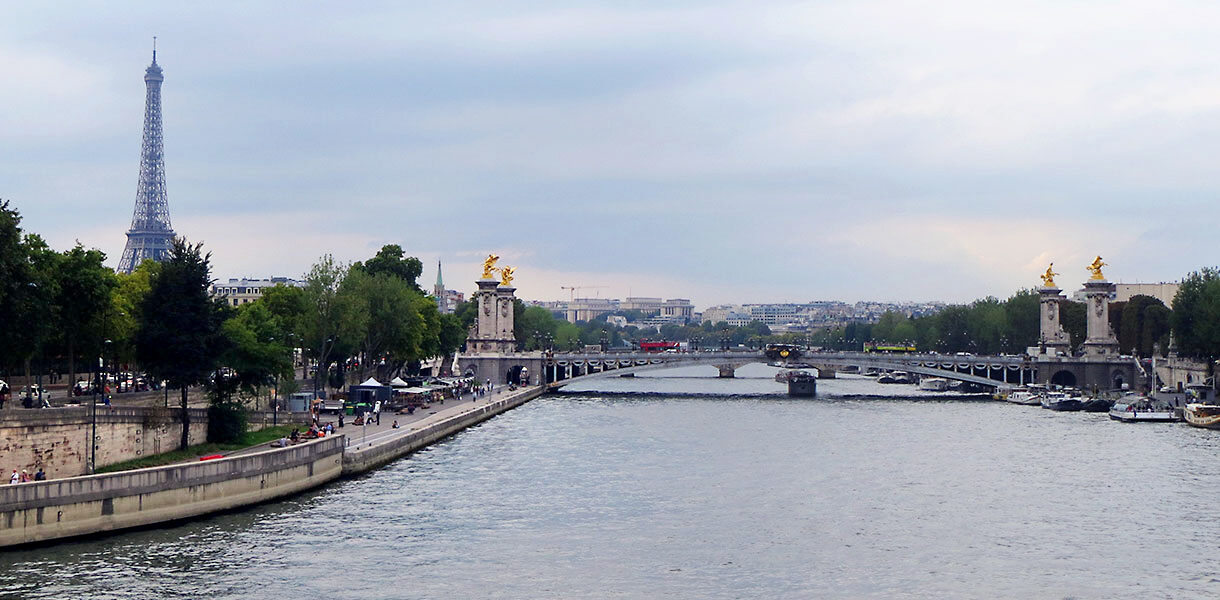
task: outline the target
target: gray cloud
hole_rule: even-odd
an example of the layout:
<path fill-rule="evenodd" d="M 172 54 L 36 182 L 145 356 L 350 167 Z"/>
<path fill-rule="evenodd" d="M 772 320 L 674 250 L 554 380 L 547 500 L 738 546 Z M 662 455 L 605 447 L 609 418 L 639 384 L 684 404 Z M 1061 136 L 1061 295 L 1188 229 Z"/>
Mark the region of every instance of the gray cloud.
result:
<path fill-rule="evenodd" d="M 214 246 L 217 276 L 301 273 L 323 251 L 356 260 L 393 241 L 422 256 L 461 262 L 490 249 L 518 255 L 521 289 L 543 298 L 560 297 L 560 279 L 603 279 L 616 285 L 604 293 L 694 296 L 697 302 L 875 298 L 966 300 L 1032 285 L 1047 259 L 1062 265 L 1104 254 L 1113 280 L 1167 280 L 1220 260 L 1220 251 L 1195 232 L 1214 228 L 1214 156 L 1220 155 L 1216 7 L 1185 1 L 1149 10 L 1138 2 L 1026 3 L 945 2 L 932 6 L 883 1 L 839 3 L 428 3 L 163 5 L 158 3 L 23 5 L 0 28 L 0 196 L 14 200 L 31 228 L 62 247 L 78 239 L 118 257 L 134 200 L 149 36 L 161 38 L 169 196 L 176 230 Z"/>

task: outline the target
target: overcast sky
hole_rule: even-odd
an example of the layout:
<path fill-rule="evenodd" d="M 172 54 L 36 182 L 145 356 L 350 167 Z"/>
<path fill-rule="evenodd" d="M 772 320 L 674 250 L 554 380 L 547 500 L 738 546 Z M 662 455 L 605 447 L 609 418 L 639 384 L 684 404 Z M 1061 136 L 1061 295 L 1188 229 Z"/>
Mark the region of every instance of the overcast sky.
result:
<path fill-rule="evenodd" d="M 1055 261 L 1062 287 L 1076 287 L 1093 255 L 1103 255 L 1111 281 L 1169 281 L 1219 260 L 1217 198 L 1220 182 L 1220 4 L 1212 2 L 654 2 L 469 2 L 251 3 L 9 3 L 0 24 L 0 194 L 22 211 L 25 226 L 61 250 L 78 241 L 104 250 L 117 265 L 134 205 L 144 104 L 144 75 L 155 34 L 165 75 L 163 106 L 168 195 L 174 230 L 213 252 L 214 277 L 300 276 L 323 252 L 356 261 L 393 242 L 425 261 L 424 285 L 430 288 L 440 258 L 448 287 L 468 292 L 488 251 L 517 267 L 518 295 L 531 299 L 568 298 L 561 285 L 603 286 L 578 295 L 689 297 L 701 308 L 716 303 L 843 299 L 967 301 L 1035 285 L 1048 261 Z"/>

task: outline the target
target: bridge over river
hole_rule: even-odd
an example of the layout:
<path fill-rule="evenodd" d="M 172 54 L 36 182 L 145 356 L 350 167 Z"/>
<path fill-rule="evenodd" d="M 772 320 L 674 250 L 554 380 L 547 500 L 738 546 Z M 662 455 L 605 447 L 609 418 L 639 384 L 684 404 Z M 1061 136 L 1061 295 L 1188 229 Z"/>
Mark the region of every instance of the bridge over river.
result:
<path fill-rule="evenodd" d="M 1037 381 L 1038 363 L 1023 356 L 952 356 L 933 354 L 883 354 L 868 352 L 822 352 L 798 353 L 782 358 L 764 351 L 729 351 L 663 352 L 659 353 L 631 352 L 590 353 L 584 352 L 557 352 L 540 354 L 538 364 L 542 378 L 549 388 L 555 389 L 580 379 L 610 376 L 695 365 L 716 366 L 721 377 L 732 377 L 736 368 L 753 363 L 775 363 L 793 367 L 804 366 L 815 368 L 823 375 L 846 369 L 908 372 L 925 376 L 939 377 L 996 388 L 1009 387 Z"/>
<path fill-rule="evenodd" d="M 1101 389 L 1134 387 L 1149 379 L 1138 361 L 1121 355 L 1108 323 L 1108 298 L 1114 286 L 1100 277 L 1100 266 L 1095 263 L 1095 277 L 1085 284 L 1091 309 L 1087 313 L 1089 335 L 1079 356 L 1070 356 L 1068 338 L 1059 323 L 1057 306 L 1063 296 L 1053 284 L 1051 271 L 1043 277 L 1044 286 L 1039 288 L 1041 317 L 1040 347 L 1035 355 L 1001 356 L 945 355 L 932 353 L 892 354 L 869 352 L 817 352 L 791 351 L 782 360 L 809 365 L 823 373 L 851 367 L 865 370 L 900 371 L 1001 388 L 1036 382 Z M 702 364 L 718 367 L 721 377 L 732 377 L 735 369 L 748 363 L 775 363 L 780 357 L 766 351 L 620 352 L 518 352 L 513 319 L 516 287 L 511 287 L 513 268 L 504 267 L 500 281 L 493 278 L 496 255 L 487 258 L 474 298 L 478 303 L 477 318 L 466 341 L 469 353 L 459 358 L 461 373 L 496 382 L 541 382 L 554 389 L 580 379 Z"/>

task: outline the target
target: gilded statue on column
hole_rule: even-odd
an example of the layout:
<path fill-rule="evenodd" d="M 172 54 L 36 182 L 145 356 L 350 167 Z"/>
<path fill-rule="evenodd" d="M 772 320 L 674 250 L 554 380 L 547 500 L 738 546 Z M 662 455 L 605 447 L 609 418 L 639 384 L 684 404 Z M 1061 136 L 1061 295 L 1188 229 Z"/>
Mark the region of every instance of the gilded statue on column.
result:
<path fill-rule="evenodd" d="M 1046 272 L 1041 277 L 1045 288 L 1055 288 L 1054 276 L 1059 275 L 1059 273 L 1053 272 L 1053 262 L 1048 265 Z"/>
<path fill-rule="evenodd" d="M 1105 278 L 1102 272 L 1102 267 L 1108 264 L 1103 262 L 1102 257 L 1097 256 L 1093 262 L 1085 268 L 1092 272 L 1091 280 L 1104 280 Z"/>
<path fill-rule="evenodd" d="M 495 265 L 500 257 L 494 254 L 489 254 L 483 265 L 482 279 L 494 279 Z"/>
<path fill-rule="evenodd" d="M 515 271 L 515 267 L 506 266 L 500 269 L 501 277 L 501 285 L 508 287 L 512 283 L 513 279 L 513 275 Z"/>

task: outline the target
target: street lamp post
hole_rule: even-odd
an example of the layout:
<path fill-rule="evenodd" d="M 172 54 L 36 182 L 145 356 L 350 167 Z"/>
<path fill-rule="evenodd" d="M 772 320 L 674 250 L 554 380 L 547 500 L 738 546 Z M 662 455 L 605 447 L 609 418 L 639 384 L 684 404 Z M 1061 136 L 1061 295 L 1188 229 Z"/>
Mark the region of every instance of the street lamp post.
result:
<path fill-rule="evenodd" d="M 96 415 L 97 393 L 101 385 L 100 377 L 104 358 L 99 355 L 97 369 L 95 373 L 91 404 L 90 417 L 91 424 L 89 445 L 88 449 L 87 474 L 94 474 L 96 462 Z"/>

